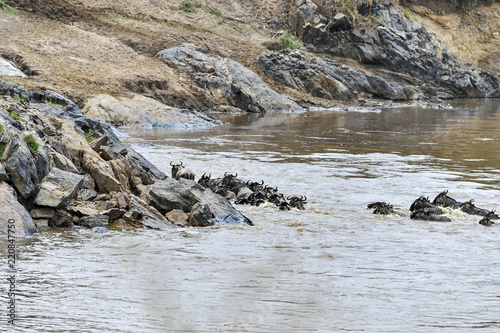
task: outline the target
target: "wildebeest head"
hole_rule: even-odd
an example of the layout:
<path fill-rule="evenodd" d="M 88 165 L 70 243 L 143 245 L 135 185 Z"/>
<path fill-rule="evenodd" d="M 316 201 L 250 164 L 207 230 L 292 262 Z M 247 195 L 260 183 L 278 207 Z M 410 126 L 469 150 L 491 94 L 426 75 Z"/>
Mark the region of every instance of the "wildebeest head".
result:
<path fill-rule="evenodd" d="M 207 176 L 205 172 L 198 181 L 199 184 L 206 188 L 209 188 L 209 183 L 211 179 L 211 174 L 210 174 Z"/>
<path fill-rule="evenodd" d="M 375 214 L 387 215 L 395 213 L 393 207 L 394 206 L 389 203 L 383 202 L 378 202 L 374 205 L 370 205 L 372 206 L 369 208 L 374 208 L 376 209 L 372 212 Z"/>
<path fill-rule="evenodd" d="M 264 187 L 264 182 L 262 179 L 261 183 L 248 181 L 247 180 L 246 185 L 254 192 L 256 192 L 262 190 Z"/>
<path fill-rule="evenodd" d="M 305 196 L 299 195 L 301 196 L 297 196 L 287 197 L 288 202 L 289 200 L 289 205 L 300 210 L 305 210 L 305 206 L 304 206 L 307 202 L 307 197 Z"/>

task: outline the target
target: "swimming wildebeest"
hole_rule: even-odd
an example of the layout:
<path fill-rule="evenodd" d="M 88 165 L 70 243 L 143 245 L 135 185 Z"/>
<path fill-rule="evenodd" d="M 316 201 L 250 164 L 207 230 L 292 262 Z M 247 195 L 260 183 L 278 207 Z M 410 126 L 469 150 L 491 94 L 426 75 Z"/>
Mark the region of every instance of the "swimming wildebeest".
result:
<path fill-rule="evenodd" d="M 477 207 L 473 202 L 474 200 L 472 199 L 468 201 L 461 204 L 460 207 L 461 210 L 466 213 L 472 215 L 489 216 L 490 219 L 497 219 L 500 217 L 493 211 L 491 211 Z"/>
<path fill-rule="evenodd" d="M 420 209 L 413 212 L 410 217 L 412 219 L 423 220 L 428 221 L 447 222 L 451 222 L 451 220 L 449 217 L 441 215 L 437 215 L 423 209 Z"/>
<path fill-rule="evenodd" d="M 410 212 L 414 212 L 418 210 L 423 210 L 432 214 L 436 214 L 439 215 L 443 214 L 443 211 L 435 205 L 431 203 L 428 197 L 425 197 L 421 196 L 414 201 L 410 207 Z"/>

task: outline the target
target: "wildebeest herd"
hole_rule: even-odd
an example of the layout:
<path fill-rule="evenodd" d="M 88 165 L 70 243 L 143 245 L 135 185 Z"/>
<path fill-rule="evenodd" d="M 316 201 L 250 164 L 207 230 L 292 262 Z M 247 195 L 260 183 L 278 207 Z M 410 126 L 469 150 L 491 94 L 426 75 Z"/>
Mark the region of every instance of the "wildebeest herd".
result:
<path fill-rule="evenodd" d="M 209 189 L 213 192 L 222 196 L 236 204 L 248 204 L 254 206 L 259 206 L 267 202 L 271 203 L 281 210 L 289 210 L 293 208 L 300 210 L 304 210 L 307 202 L 307 197 L 302 195 L 286 196 L 283 193 L 279 192 L 277 187 L 265 185 L 263 180 L 257 182 L 238 178 L 238 174 L 231 174 L 227 172 L 220 178 L 211 178 L 211 174 L 204 173 L 198 182 L 201 186 Z M 181 178 L 194 180 L 196 175 L 181 162 L 177 165 L 170 161 L 172 177 L 177 180 Z"/>
<path fill-rule="evenodd" d="M 451 222 L 451 220 L 448 216 L 442 215 L 446 213 L 442 208 L 458 209 L 468 214 L 481 216 L 483 217 L 478 223 L 489 227 L 490 226 L 495 223 L 492 220 L 500 218 L 495 212 L 495 210 L 488 210 L 477 207 L 473 202 L 473 200 L 463 202 L 459 202 L 449 196 L 448 195 L 448 190 L 446 190 L 437 195 L 435 199 L 431 202 L 428 197 L 421 196 L 412 203 L 409 209 L 411 213 L 410 217 L 411 219 L 431 221 L 447 222 Z M 368 204 L 367 208 L 374 209 L 373 213 L 386 215 L 391 214 L 396 214 L 402 216 L 406 215 L 400 210 L 394 208 L 391 204 L 384 202 L 375 202 Z"/>

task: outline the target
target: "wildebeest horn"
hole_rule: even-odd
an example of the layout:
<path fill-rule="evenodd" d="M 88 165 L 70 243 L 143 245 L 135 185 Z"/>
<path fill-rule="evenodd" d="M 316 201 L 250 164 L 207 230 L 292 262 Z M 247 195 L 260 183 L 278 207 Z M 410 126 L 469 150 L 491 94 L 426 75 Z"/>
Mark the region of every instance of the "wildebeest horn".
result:
<path fill-rule="evenodd" d="M 172 160 L 170 163 L 171 166 L 174 166 L 174 164 L 172 164 L 173 162 Z"/>
<path fill-rule="evenodd" d="M 183 162 L 181 161 L 180 160 L 180 165 L 183 166 Z"/>
<path fill-rule="evenodd" d="M 228 172 L 225 172 L 224 175 L 224 177 L 227 177 Z"/>

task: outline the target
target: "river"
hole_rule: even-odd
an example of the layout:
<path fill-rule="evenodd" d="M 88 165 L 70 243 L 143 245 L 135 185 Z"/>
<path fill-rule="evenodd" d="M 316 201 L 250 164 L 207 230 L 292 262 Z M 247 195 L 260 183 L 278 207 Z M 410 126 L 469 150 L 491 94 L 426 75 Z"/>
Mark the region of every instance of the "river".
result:
<path fill-rule="evenodd" d="M 365 206 L 372 201 L 387 201 L 409 215 L 408 207 L 420 195 L 432 199 L 443 190 L 458 201 L 475 200 L 476 205 L 489 209 L 500 208 L 500 103 L 496 100 L 487 101 L 463 100 L 445 108 L 414 106 L 350 110 L 316 110 L 292 114 L 215 115 L 229 124 L 213 128 L 185 130 L 153 129 L 146 130 L 128 129 L 129 136 L 124 139 L 162 170 L 170 174 L 170 161 L 182 161 L 200 177 L 207 172 L 218 178 L 228 171 L 245 180 L 264 181 L 286 195 L 306 195 L 306 211 L 281 211 L 271 206 L 236 205 L 255 225 L 226 225 L 203 228 L 174 229 L 166 231 L 112 229 L 107 234 L 94 234 L 91 230 L 49 231 L 18 241 L 18 332 L 435 332 L 498 332 L 500 328 L 500 244 L 498 226 L 486 227 L 478 224 L 480 217 L 449 210 L 450 223 L 415 221 L 408 217 L 375 215 Z M 2 315 L 7 305 L 6 291 L 0 297 Z"/>

